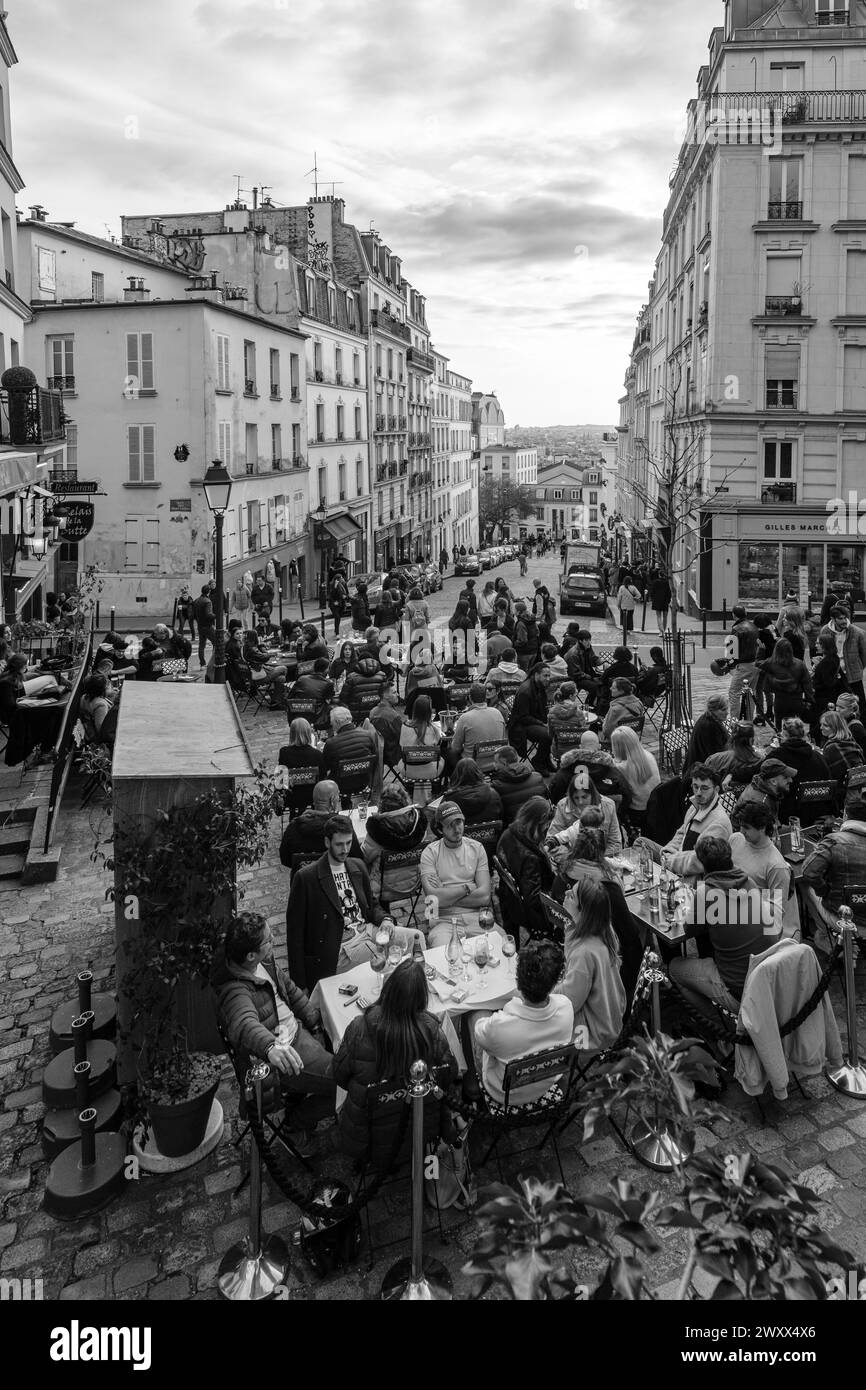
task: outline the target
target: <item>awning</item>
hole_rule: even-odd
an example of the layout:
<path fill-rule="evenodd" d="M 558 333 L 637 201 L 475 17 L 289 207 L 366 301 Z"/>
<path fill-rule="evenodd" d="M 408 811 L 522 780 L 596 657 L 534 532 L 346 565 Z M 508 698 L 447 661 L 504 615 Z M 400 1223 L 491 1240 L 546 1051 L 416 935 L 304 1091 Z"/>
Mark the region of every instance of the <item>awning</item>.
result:
<path fill-rule="evenodd" d="M 397 532 L 398 536 L 403 537 L 407 536 L 411 533 L 413 524 L 411 520 L 399 523 Z"/>
<path fill-rule="evenodd" d="M 326 518 L 323 526 L 334 541 L 341 542 L 353 539 L 361 532 L 362 528 L 348 512 L 332 518 Z"/>

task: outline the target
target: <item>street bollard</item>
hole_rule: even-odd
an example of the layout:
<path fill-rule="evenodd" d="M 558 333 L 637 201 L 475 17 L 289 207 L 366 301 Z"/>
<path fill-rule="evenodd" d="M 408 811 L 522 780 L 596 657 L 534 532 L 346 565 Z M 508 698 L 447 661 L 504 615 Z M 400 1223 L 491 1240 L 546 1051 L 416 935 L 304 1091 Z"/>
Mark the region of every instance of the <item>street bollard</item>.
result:
<path fill-rule="evenodd" d="M 854 973 L 854 954 L 857 937 L 857 929 L 851 908 L 845 905 L 839 908 L 838 929 L 842 942 L 843 952 L 848 1040 L 848 1053 L 847 1062 L 833 1072 L 827 1071 L 828 1079 L 835 1089 L 851 1097 L 866 1099 L 866 1068 L 860 1063 L 859 1056 Z"/>
<path fill-rule="evenodd" d="M 279 1236 L 269 1236 L 262 1240 L 261 1225 L 262 1178 L 262 1159 L 255 1137 L 251 1135 L 250 1164 L 250 1198 L 248 1234 L 225 1253 L 218 1269 L 218 1288 L 224 1298 L 231 1301 L 259 1301 L 272 1298 L 286 1288 L 289 1265 L 289 1251 L 284 1241 Z M 255 1105 L 260 1124 L 263 1117 L 262 1086 L 272 1070 L 267 1062 L 256 1062 L 245 1074 L 245 1096 L 247 1107 Z"/>
<path fill-rule="evenodd" d="M 426 1097 L 432 1092 L 442 1095 L 434 1081 L 428 1079 L 427 1064 L 418 1059 L 410 1068 L 410 1082 L 407 1092 L 407 1101 L 412 1107 L 412 1214 L 411 1257 L 395 1263 L 385 1276 L 380 1297 L 387 1301 L 450 1301 L 452 1297 L 451 1277 L 445 1267 L 437 1261 L 423 1259 L 424 1157 L 424 1106 Z"/>

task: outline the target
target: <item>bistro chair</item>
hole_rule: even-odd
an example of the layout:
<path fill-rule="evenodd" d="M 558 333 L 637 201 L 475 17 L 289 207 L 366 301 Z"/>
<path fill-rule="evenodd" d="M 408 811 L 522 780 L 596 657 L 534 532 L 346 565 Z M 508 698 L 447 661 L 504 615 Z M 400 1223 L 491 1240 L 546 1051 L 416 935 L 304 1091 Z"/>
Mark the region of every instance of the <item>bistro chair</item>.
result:
<path fill-rule="evenodd" d="M 691 739 L 691 727 L 685 725 L 674 729 L 664 730 L 660 735 L 661 765 L 677 773 L 681 772 Z"/>
<path fill-rule="evenodd" d="M 252 703 L 254 707 L 254 713 L 256 717 L 261 710 L 270 708 L 267 692 L 267 686 L 262 682 L 255 682 L 251 675 L 245 678 L 240 692 L 248 697 L 240 713 L 245 713 Z"/>
<path fill-rule="evenodd" d="M 403 747 L 404 786 L 414 794 L 416 790 L 420 795 L 427 795 L 437 779 L 437 767 L 442 758 L 441 749 L 437 746 Z"/>
<path fill-rule="evenodd" d="M 847 884 L 843 890 L 843 900 L 851 909 L 861 940 L 866 938 L 866 885 Z"/>
<path fill-rule="evenodd" d="M 382 695 L 378 692 L 369 692 L 361 695 L 348 706 L 356 725 L 362 724 L 372 710 L 380 701 Z"/>
<path fill-rule="evenodd" d="M 472 758 L 484 774 L 490 774 L 493 770 L 496 756 L 499 750 L 509 746 L 506 740 L 499 740 L 495 741 L 483 742 L 477 744 L 469 751 L 464 750 L 463 756 Z"/>
<path fill-rule="evenodd" d="M 551 937 L 559 946 L 563 946 L 567 929 L 574 924 L 570 915 L 563 906 L 555 901 L 549 894 L 539 893 L 539 899 L 546 918 L 551 928 Z"/>
<path fill-rule="evenodd" d="M 6 723 L 0 722 L 0 754 L 4 751 L 10 735 L 9 727 Z"/>
<path fill-rule="evenodd" d="M 503 922 L 508 933 L 514 935 L 516 944 L 520 946 L 520 930 L 525 924 L 525 905 L 518 885 L 505 861 L 496 853 L 493 859 L 492 867 L 498 878 L 498 896 Z"/>
<path fill-rule="evenodd" d="M 487 855 L 489 867 L 492 869 L 497 846 L 503 832 L 503 822 L 497 821 L 465 822 L 464 831 L 465 837 L 475 840 L 483 846 Z"/>
<path fill-rule="evenodd" d="M 500 1180 L 504 1181 L 499 1145 L 503 1137 L 507 1134 L 532 1127 L 547 1126 L 540 1140 L 512 1153 L 512 1158 L 531 1149 L 541 1149 L 550 1139 L 555 1154 L 563 1186 L 567 1187 L 559 1149 L 557 1130 L 562 1122 L 571 1089 L 576 1057 L 575 1045 L 568 1044 L 531 1055 L 508 1063 L 505 1068 L 503 1083 L 503 1102 L 496 1102 L 481 1086 L 481 1094 L 484 1108 L 477 1121 L 493 1130 L 491 1142 L 478 1167 L 484 1167 L 495 1154 Z M 512 1098 L 527 1084 L 548 1081 L 548 1089 L 538 1099 L 521 1104 Z"/>
<path fill-rule="evenodd" d="M 731 816 L 739 798 L 740 793 L 732 788 L 725 788 L 720 792 L 719 799 L 719 804 L 729 817 Z"/>
<path fill-rule="evenodd" d="M 184 658 L 167 658 L 162 663 L 162 675 L 185 675 L 188 670 L 188 661 Z"/>
<path fill-rule="evenodd" d="M 411 1127 L 411 1110 L 406 1083 L 392 1080 L 368 1086 L 366 1094 L 368 1135 L 368 1155 L 360 1172 L 355 1198 L 362 1201 L 368 1248 L 368 1269 L 372 1269 L 377 1252 L 403 1241 L 403 1235 L 374 1247 L 370 1215 L 370 1188 L 377 1190 L 386 1183 L 394 1183 L 411 1178 L 412 1152 Z M 426 1152 L 434 1152 L 448 1127 L 443 1087 L 448 1086 L 450 1067 L 433 1068 L 432 1078 L 437 1084 L 437 1089 L 429 1092 L 424 1101 L 424 1140 Z M 436 1216 L 439 1239 L 447 1244 L 436 1191 Z"/>
<path fill-rule="evenodd" d="M 338 761 L 334 777 L 340 792 L 343 809 L 348 809 L 351 804 L 351 797 L 364 792 L 368 794 L 377 770 L 378 758 L 375 754 L 366 757 L 345 759 Z"/>
<path fill-rule="evenodd" d="M 309 808 L 312 802 L 312 790 L 320 778 L 320 769 L 314 765 L 309 767 L 289 768 L 282 767 L 280 778 L 285 793 L 283 797 L 283 813 L 288 812 L 291 817 Z"/>
<path fill-rule="evenodd" d="M 408 900 L 410 907 L 406 925 L 418 928 L 417 907 L 423 896 L 423 886 L 420 873 L 420 863 L 424 845 L 422 844 L 412 849 L 399 851 L 382 851 L 379 864 L 381 888 L 379 902 L 387 912 L 393 902 Z M 386 896 L 385 881 L 388 870 L 414 867 L 416 871 L 415 882 L 411 889 L 394 898 Z"/>
<path fill-rule="evenodd" d="M 832 817 L 836 815 L 839 796 L 838 784 L 833 780 L 801 782 L 798 794 L 798 803 L 802 813 L 801 820 L 804 825 L 810 825 L 825 817 Z"/>
<path fill-rule="evenodd" d="M 551 753 L 553 760 L 560 762 L 563 754 L 580 746 L 582 735 L 589 727 L 585 722 L 580 724 L 576 723 L 555 726 L 555 733 L 552 740 Z"/>
<path fill-rule="evenodd" d="M 294 718 L 305 718 L 313 725 L 321 712 L 321 704 L 311 697 L 303 696 L 294 696 L 288 695 L 286 702 L 287 721 L 290 723 Z"/>

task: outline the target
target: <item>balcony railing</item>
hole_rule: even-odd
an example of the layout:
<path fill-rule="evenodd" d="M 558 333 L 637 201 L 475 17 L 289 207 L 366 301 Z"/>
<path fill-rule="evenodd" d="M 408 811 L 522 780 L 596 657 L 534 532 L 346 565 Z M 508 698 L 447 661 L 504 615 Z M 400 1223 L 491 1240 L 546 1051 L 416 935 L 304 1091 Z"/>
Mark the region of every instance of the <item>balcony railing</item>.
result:
<path fill-rule="evenodd" d="M 291 390 L 291 402 L 299 402 L 301 398 L 300 388 L 293 386 Z"/>
<path fill-rule="evenodd" d="M 281 471 L 283 466 L 283 461 L 281 457 L 272 457 L 272 471 Z"/>
<path fill-rule="evenodd" d="M 47 382 L 48 388 L 62 391 L 75 392 L 75 377 L 74 376 L 62 376 L 48 377 Z"/>
<path fill-rule="evenodd" d="M 435 369 L 435 363 L 433 357 L 414 347 L 410 347 L 407 354 L 407 359 L 410 364 L 432 373 Z"/>
<path fill-rule="evenodd" d="M 324 372 L 320 369 L 315 369 L 314 372 L 314 378 L 316 382 L 320 383 L 324 382 Z"/>
<path fill-rule="evenodd" d="M 256 381 L 252 378 L 245 378 L 245 394 L 250 395 L 257 395 L 256 386 Z"/>
<path fill-rule="evenodd" d="M 765 301 L 765 316 L 771 317 L 802 316 L 802 299 L 798 296 L 766 296 Z"/>
<path fill-rule="evenodd" d="M 850 19 L 850 13 L 848 9 L 843 10 L 836 10 L 820 11 L 816 12 L 816 24 L 820 27 L 840 26 L 845 26 L 849 25 Z"/>
<path fill-rule="evenodd" d="M 397 428 L 397 415 L 388 415 L 388 427 L 389 431 L 395 431 Z"/>
<path fill-rule="evenodd" d="M 796 409 L 798 401 L 798 389 L 795 385 L 781 384 L 772 384 L 768 383 L 766 389 L 766 408 L 781 409 Z"/>
<path fill-rule="evenodd" d="M 411 332 L 409 328 L 393 315 L 383 309 L 373 309 L 370 315 L 371 326 L 388 332 L 406 342 L 411 342 Z"/>
<path fill-rule="evenodd" d="M 785 503 L 794 504 L 797 500 L 797 485 L 793 482 L 776 482 L 766 483 L 762 486 L 761 499 L 762 503 Z"/>
<path fill-rule="evenodd" d="M 399 416 L 399 429 L 402 431 L 407 429 L 407 417 L 403 416 Z"/>
<path fill-rule="evenodd" d="M 34 387 L 22 390 L 0 390 L 0 443 L 22 447 L 37 446 L 52 442 L 62 442 L 66 436 L 61 390 Z"/>
<path fill-rule="evenodd" d="M 293 454 L 291 462 L 293 468 L 302 468 L 306 467 L 306 459 L 304 455 L 300 454 Z"/>
<path fill-rule="evenodd" d="M 802 220 L 803 214 L 803 202 L 795 200 L 785 200 L 781 201 L 769 201 L 768 206 L 768 220 L 773 221 L 780 220 L 785 221 L 796 220 Z"/>
<path fill-rule="evenodd" d="M 375 417 L 375 429 L 378 433 L 384 431 L 386 426 L 386 418 L 384 414 L 377 414 Z"/>
<path fill-rule="evenodd" d="M 341 371 L 335 371 L 335 384 L 339 385 L 343 385 L 343 375 Z"/>

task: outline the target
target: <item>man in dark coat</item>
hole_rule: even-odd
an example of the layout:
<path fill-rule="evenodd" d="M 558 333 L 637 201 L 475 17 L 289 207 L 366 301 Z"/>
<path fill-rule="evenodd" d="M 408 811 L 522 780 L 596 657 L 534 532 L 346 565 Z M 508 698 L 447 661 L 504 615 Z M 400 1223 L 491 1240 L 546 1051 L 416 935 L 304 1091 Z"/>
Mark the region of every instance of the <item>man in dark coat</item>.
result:
<path fill-rule="evenodd" d="M 289 973 L 298 986 L 309 991 L 321 980 L 342 972 L 370 957 L 373 944 L 371 929 L 384 920 L 387 914 L 373 900 L 368 871 L 364 862 L 349 858 L 353 836 L 350 819 L 335 815 L 324 826 L 326 851 L 318 861 L 293 873 L 287 910 L 287 942 Z"/>
<path fill-rule="evenodd" d="M 509 740 L 512 746 L 522 757 L 527 754 L 528 739 L 537 744 L 536 765 L 538 771 L 552 771 L 552 765 L 550 760 L 551 738 L 548 722 L 548 690 L 551 678 L 550 670 L 545 666 L 538 666 L 520 687 L 515 695 L 508 727 Z"/>
<path fill-rule="evenodd" d="M 705 712 L 696 721 L 692 731 L 683 769 L 683 779 L 687 779 L 689 769 L 696 764 L 704 764 L 709 757 L 728 748 L 730 742 L 726 724 L 729 708 L 726 696 L 721 694 L 714 694 L 708 698 Z"/>
<path fill-rule="evenodd" d="M 311 807 L 291 819 L 287 824 L 281 840 L 280 851 L 281 864 L 291 869 L 295 854 L 320 855 L 326 850 L 324 831 L 329 820 L 340 813 L 340 794 L 336 782 L 325 779 L 316 783 L 313 789 Z M 353 829 L 349 858 L 363 860 L 363 853 Z"/>

